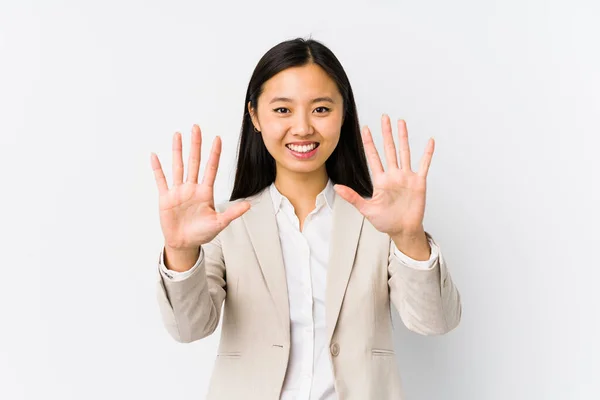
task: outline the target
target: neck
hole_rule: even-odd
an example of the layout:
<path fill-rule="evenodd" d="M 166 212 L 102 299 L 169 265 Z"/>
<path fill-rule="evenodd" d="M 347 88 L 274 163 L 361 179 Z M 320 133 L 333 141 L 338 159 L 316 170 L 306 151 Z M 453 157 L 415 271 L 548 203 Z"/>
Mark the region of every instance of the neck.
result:
<path fill-rule="evenodd" d="M 289 200 L 296 209 L 303 208 L 308 208 L 313 209 L 315 205 L 317 195 L 326 187 L 328 180 L 328 176 L 324 165 L 322 169 L 309 173 L 295 173 L 287 171 L 277 171 L 275 185 L 278 191 Z"/>

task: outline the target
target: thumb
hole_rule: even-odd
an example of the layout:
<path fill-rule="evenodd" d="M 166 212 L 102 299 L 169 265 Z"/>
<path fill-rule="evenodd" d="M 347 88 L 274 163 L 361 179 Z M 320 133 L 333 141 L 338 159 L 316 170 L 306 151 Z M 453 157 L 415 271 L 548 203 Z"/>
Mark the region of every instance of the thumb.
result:
<path fill-rule="evenodd" d="M 234 220 L 242 215 L 250 209 L 250 203 L 246 201 L 242 201 L 228 208 L 222 213 L 219 215 L 223 229 L 227 226 Z"/>
<path fill-rule="evenodd" d="M 351 188 L 347 186 L 339 184 L 334 185 L 334 189 L 338 195 L 348 202 L 352 204 L 358 211 L 362 213 L 362 211 L 366 205 L 367 201 L 361 197 L 358 193 Z"/>

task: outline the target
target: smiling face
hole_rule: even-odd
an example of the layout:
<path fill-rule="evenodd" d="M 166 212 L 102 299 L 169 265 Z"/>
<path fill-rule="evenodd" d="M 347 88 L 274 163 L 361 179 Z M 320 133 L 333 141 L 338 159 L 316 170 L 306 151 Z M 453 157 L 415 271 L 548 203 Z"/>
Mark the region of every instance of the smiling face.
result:
<path fill-rule="evenodd" d="M 343 99 L 335 83 L 320 66 L 311 63 L 303 66 L 285 69 L 272 77 L 263 86 L 263 90 L 257 101 L 257 110 L 248 105 L 253 125 L 261 134 L 267 150 L 275 160 L 278 176 L 290 174 L 326 174 L 325 163 L 338 144 L 343 118 Z"/>

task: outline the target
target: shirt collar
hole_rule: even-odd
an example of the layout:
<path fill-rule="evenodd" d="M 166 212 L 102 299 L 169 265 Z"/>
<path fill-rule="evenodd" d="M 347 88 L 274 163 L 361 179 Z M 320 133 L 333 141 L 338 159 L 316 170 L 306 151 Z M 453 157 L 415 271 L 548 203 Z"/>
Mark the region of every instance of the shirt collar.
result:
<path fill-rule="evenodd" d="M 329 207 L 330 210 L 333 210 L 333 204 L 335 200 L 335 196 L 336 194 L 331 179 L 328 179 L 326 187 L 317 195 L 316 200 L 316 208 L 318 208 L 325 204 Z M 280 210 L 282 201 L 285 197 L 280 193 L 273 182 L 269 187 L 271 198 L 273 202 L 274 209 L 276 214 Z"/>

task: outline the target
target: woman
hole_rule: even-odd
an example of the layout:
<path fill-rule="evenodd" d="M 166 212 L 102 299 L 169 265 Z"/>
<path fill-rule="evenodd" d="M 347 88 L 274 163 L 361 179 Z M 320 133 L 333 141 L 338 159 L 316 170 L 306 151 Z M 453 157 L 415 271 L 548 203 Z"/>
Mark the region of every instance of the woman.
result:
<path fill-rule="evenodd" d="M 387 169 L 383 168 L 368 127 L 361 134 L 352 89 L 341 64 L 328 48 L 314 40 L 297 39 L 280 43 L 268 51 L 257 64 L 246 92 L 235 182 L 229 203 L 214 206 L 213 189 L 221 148 L 220 137 L 215 138 L 202 181 L 198 183 L 201 148 L 200 127 L 193 126 L 187 176 L 184 183 L 181 134 L 173 136 L 173 186 L 168 188 L 159 160 L 153 153 L 151 161 L 160 195 L 160 221 L 166 243 L 160 257 L 158 297 L 163 323 L 176 341 L 191 342 L 209 336 L 218 326 L 224 302 L 220 342 L 208 394 L 209 399 L 402 399 L 401 386 L 393 346 L 390 299 L 409 330 L 425 335 L 446 333 L 458 325 L 461 314 L 460 298 L 436 242 L 423 228 L 427 175 L 434 148 L 433 138 L 428 143 L 418 171 L 412 172 L 406 126 L 403 120 L 398 121 L 400 157 L 398 161 L 389 116 L 381 117 Z M 371 182 L 366 159 L 374 175 Z"/>

